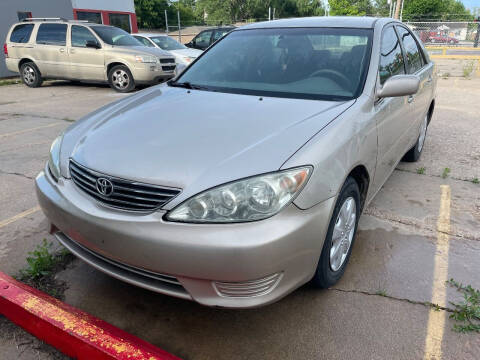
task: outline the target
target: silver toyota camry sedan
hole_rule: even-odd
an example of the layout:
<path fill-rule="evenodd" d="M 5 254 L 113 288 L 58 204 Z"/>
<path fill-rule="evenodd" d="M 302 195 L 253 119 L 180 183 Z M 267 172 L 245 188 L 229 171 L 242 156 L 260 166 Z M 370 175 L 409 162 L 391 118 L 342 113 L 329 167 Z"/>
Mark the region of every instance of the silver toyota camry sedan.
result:
<path fill-rule="evenodd" d="M 51 231 L 66 248 L 92 266 L 116 278 L 150 290 L 212 306 L 239 308 L 254 307 L 274 302 L 309 281 L 321 288 L 332 286 L 340 279 L 348 263 L 361 213 L 401 160 L 415 161 L 420 157 L 435 104 L 436 81 L 433 64 L 418 38 L 403 24 L 392 19 L 325 17 L 282 20 L 253 24 L 234 30 L 207 50 L 181 75 L 167 84 L 158 85 L 106 106 L 76 122 L 53 142 L 48 163 L 35 180 L 39 202 L 51 225 Z"/>

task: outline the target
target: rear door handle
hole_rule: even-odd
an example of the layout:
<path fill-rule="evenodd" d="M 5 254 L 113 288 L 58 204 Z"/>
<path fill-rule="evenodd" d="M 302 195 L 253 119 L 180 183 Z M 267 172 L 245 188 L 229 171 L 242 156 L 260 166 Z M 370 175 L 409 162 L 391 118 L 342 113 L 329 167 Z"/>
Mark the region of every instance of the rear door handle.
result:
<path fill-rule="evenodd" d="M 59 50 L 61 53 L 65 52 L 65 49 L 64 48 L 60 48 Z"/>
<path fill-rule="evenodd" d="M 409 95 L 407 101 L 409 102 L 407 103 L 412 103 L 414 99 L 414 96 L 413 95 Z"/>
<path fill-rule="evenodd" d="M 70 53 L 74 54 L 75 53 L 75 49 L 70 49 Z"/>

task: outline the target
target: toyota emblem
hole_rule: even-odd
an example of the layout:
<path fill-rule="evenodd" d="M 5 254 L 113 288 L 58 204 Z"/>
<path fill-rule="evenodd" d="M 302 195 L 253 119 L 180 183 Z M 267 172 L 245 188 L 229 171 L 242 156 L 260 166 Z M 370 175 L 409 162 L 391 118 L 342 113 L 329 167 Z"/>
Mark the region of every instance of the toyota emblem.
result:
<path fill-rule="evenodd" d="M 105 196 L 110 196 L 113 192 L 114 187 L 112 183 L 109 179 L 101 177 L 97 179 L 96 184 L 97 191 L 102 195 Z"/>

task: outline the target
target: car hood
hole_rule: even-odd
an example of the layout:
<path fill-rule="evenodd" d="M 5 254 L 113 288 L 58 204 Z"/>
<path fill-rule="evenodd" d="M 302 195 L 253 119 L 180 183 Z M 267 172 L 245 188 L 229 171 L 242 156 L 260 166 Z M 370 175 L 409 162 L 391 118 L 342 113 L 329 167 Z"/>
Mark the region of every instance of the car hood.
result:
<path fill-rule="evenodd" d="M 61 169 L 64 176 L 68 177 L 68 159 L 72 158 L 79 163 L 93 170 L 109 175 L 138 181 L 183 189 L 182 194 L 164 208 L 168 208 L 201 191 L 226 182 L 262 173 L 278 170 L 287 159 L 315 134 L 355 102 L 353 101 L 341 102 L 274 98 L 183 89 L 160 85 L 143 91 L 99 110 L 74 124 L 65 132 L 61 152 Z"/>
<path fill-rule="evenodd" d="M 195 49 L 187 48 L 188 49 L 170 50 L 169 52 L 174 55 L 176 56 L 183 57 L 190 57 L 195 58 L 201 55 L 203 51 Z"/>
<path fill-rule="evenodd" d="M 121 53 L 128 53 L 136 55 L 147 54 L 152 55 L 158 57 L 170 56 L 172 55 L 168 52 L 159 48 L 143 46 L 139 45 L 140 46 L 111 46 L 112 51 L 117 51 Z"/>

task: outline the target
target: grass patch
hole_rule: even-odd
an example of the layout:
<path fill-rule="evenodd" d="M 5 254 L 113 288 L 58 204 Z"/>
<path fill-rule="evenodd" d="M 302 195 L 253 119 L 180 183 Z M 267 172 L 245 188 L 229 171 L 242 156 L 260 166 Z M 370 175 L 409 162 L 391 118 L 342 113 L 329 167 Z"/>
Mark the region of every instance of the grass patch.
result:
<path fill-rule="evenodd" d="M 419 174 L 424 175 L 426 170 L 426 168 L 425 167 L 421 167 L 416 169 L 416 173 Z"/>
<path fill-rule="evenodd" d="M 385 289 L 380 289 L 376 291 L 376 295 L 377 295 L 385 297 L 387 296 L 387 293 Z"/>
<path fill-rule="evenodd" d="M 477 184 L 479 184 L 479 179 L 476 177 L 475 176 L 472 180 L 472 183 Z"/>
<path fill-rule="evenodd" d="M 16 84 L 20 84 L 21 82 L 21 80 L 19 79 L 3 79 L 5 80 L 0 80 L 0 86 L 4 86 Z"/>
<path fill-rule="evenodd" d="M 441 175 L 444 179 L 448 177 L 451 170 L 449 169 L 451 168 L 444 168 L 442 175 Z"/>
<path fill-rule="evenodd" d="M 473 61 L 469 61 L 463 65 L 463 77 L 468 79 L 474 70 L 475 66 L 475 62 Z"/>
<path fill-rule="evenodd" d="M 43 239 L 43 242 L 37 246 L 34 250 L 28 253 L 29 256 L 26 259 L 27 265 L 24 269 L 20 270 L 19 275 L 15 278 L 29 285 L 60 299 L 63 295 L 63 293 L 66 288 L 66 284 L 58 282 L 54 277 L 57 272 L 64 269 L 75 257 L 66 249 L 54 252 L 52 248 L 54 244 L 48 243 L 46 239 Z"/>
<path fill-rule="evenodd" d="M 449 316 L 457 322 L 454 326 L 454 330 L 462 333 L 475 332 L 480 333 L 480 291 L 473 288 L 469 285 L 465 286 L 463 284 L 456 282 L 453 278 L 446 282 L 463 294 L 464 300 L 459 303 L 450 302 L 454 307 L 454 312 Z"/>

